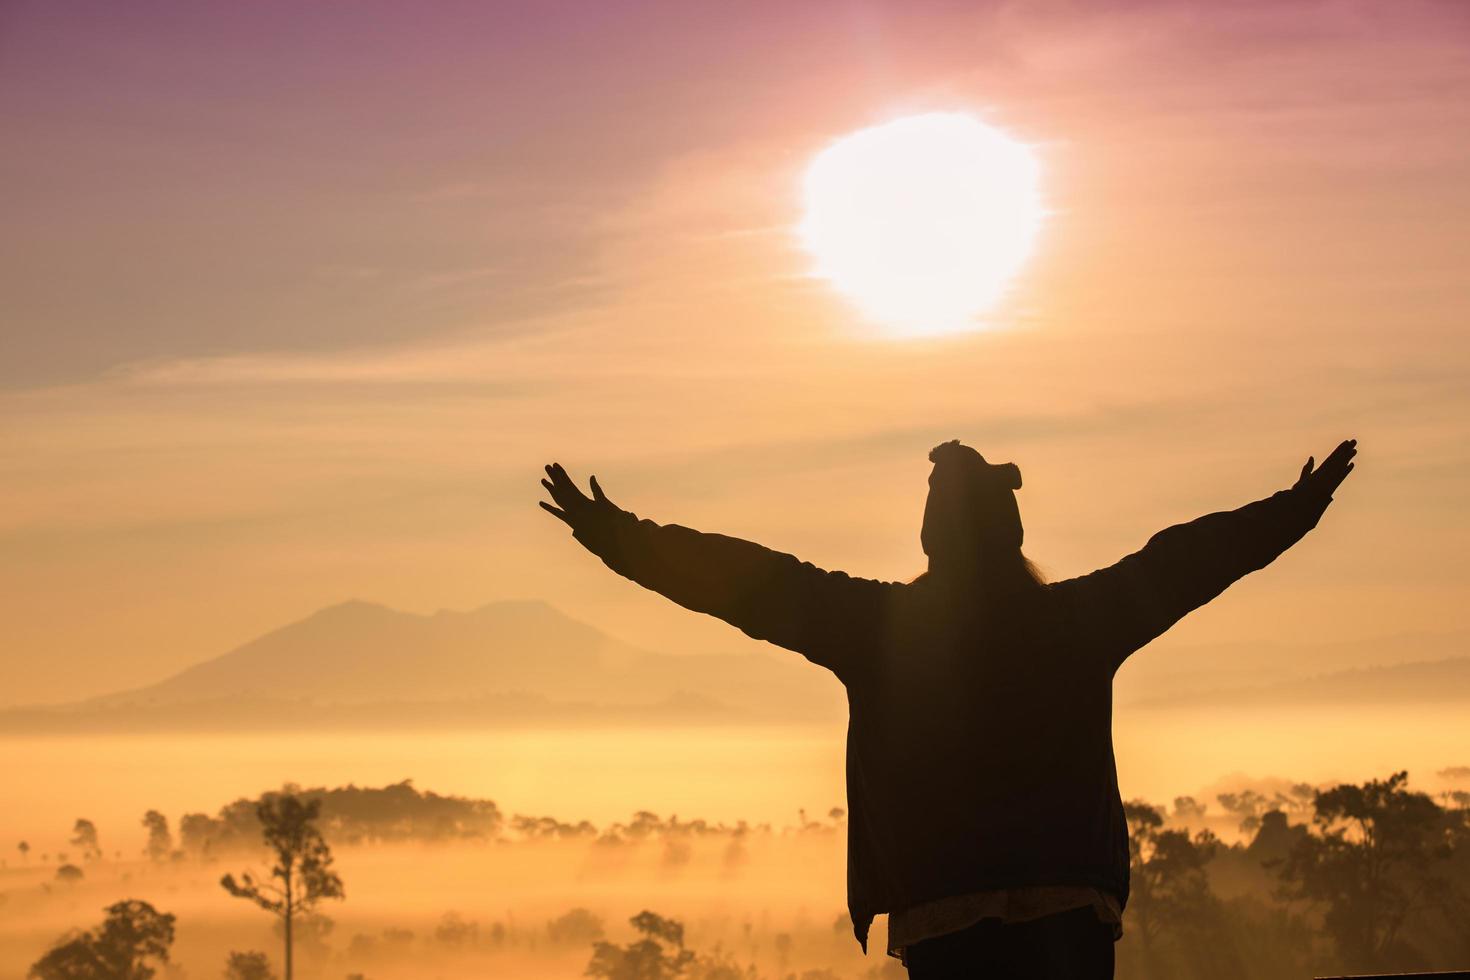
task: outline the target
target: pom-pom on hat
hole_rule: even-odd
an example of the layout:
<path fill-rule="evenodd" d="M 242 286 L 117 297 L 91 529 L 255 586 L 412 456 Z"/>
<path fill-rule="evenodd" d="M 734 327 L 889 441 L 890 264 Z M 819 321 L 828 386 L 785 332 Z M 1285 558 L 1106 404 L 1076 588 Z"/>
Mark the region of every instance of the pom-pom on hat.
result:
<path fill-rule="evenodd" d="M 993 483 L 1005 489 L 1013 491 L 1021 489 L 1023 480 L 1019 469 L 1015 463 L 991 464 L 979 452 L 955 439 L 938 445 L 930 451 L 928 459 L 936 465 L 936 474 L 942 464 L 965 467 L 973 478 L 985 483 Z"/>
<path fill-rule="evenodd" d="M 941 515 L 926 513 L 926 523 L 932 518 L 942 520 L 948 527 L 925 527 L 924 552 L 933 554 L 931 532 L 947 535 L 968 532 L 979 536 L 983 543 L 990 546 L 1019 548 L 1023 540 L 1023 530 L 1014 492 L 1022 487 L 1022 475 L 1014 463 L 990 464 L 978 451 L 954 439 L 934 447 L 927 458 L 935 464 L 930 479 L 932 504 L 937 495 L 964 509 L 963 522 L 958 514 Z"/>

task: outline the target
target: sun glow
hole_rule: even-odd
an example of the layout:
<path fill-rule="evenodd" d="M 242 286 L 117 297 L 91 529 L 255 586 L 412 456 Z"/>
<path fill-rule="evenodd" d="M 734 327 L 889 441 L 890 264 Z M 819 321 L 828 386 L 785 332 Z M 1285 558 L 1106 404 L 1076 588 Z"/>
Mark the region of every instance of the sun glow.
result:
<path fill-rule="evenodd" d="M 1039 192 L 1039 163 L 1029 148 L 974 118 L 960 113 L 933 113 L 908 117 L 850 134 L 823 150 L 810 164 L 804 178 L 805 214 L 798 233 L 816 261 L 815 272 L 853 300 L 865 315 L 896 336 L 917 336 L 956 332 L 977 327 L 977 316 L 993 307 L 1032 249 L 1044 215 Z"/>

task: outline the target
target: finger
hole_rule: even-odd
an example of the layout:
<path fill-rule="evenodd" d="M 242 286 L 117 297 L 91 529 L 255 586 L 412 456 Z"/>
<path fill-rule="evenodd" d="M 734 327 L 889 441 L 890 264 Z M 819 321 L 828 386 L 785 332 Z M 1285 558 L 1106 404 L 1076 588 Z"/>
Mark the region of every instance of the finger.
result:
<path fill-rule="evenodd" d="M 543 478 L 540 483 L 547 491 L 555 502 L 564 507 L 573 500 L 570 496 L 566 488 Z"/>
<path fill-rule="evenodd" d="M 1299 480 L 1303 480 L 1311 475 L 1313 468 L 1313 458 L 1309 456 L 1301 471 Z"/>
<path fill-rule="evenodd" d="M 593 494 L 594 499 L 599 502 L 607 502 L 607 499 L 595 475 L 590 476 L 590 484 Z"/>
<path fill-rule="evenodd" d="M 571 527 L 571 522 L 565 512 L 541 500 L 539 506 Z"/>
<path fill-rule="evenodd" d="M 562 495 L 569 501 L 586 501 L 586 495 L 578 488 L 565 469 L 558 462 L 548 465 L 548 471 L 551 475 L 552 480 Z"/>
<path fill-rule="evenodd" d="M 558 475 L 558 481 L 571 491 L 575 492 L 578 497 L 585 500 L 586 496 L 581 489 L 561 464 L 554 464 Z"/>
<path fill-rule="evenodd" d="M 1340 478 L 1343 473 L 1346 466 L 1350 465 L 1350 462 L 1355 454 L 1355 450 L 1350 449 L 1335 451 L 1327 466 Z"/>
<path fill-rule="evenodd" d="M 1355 466 L 1355 464 L 1349 463 L 1339 471 L 1332 476 L 1328 490 L 1329 494 L 1335 492 Z"/>

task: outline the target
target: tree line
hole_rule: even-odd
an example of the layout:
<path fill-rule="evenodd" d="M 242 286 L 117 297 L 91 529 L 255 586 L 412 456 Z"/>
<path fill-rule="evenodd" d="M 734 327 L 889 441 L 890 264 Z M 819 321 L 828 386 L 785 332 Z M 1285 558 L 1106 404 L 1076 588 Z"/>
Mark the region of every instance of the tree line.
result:
<path fill-rule="evenodd" d="M 1133 884 L 1119 954 L 1120 974 L 1145 978 L 1303 977 L 1322 974 L 1447 969 L 1470 964 L 1470 799 L 1449 794 L 1440 801 L 1409 788 L 1406 771 L 1381 779 L 1314 790 L 1300 785 L 1278 795 L 1221 794 L 1220 805 L 1239 821 L 1248 839 L 1228 846 L 1209 830 L 1190 830 L 1208 808 L 1187 796 L 1174 800 L 1174 812 L 1137 800 L 1126 805 Z M 501 819 L 493 804 L 423 793 L 403 782 L 380 790 L 282 791 L 264 794 L 250 805 L 251 821 L 242 820 L 240 800 L 221 810 L 220 825 L 254 828 L 256 849 L 264 847 L 274 863 L 266 875 L 224 874 L 220 887 L 280 921 L 284 980 L 292 980 L 297 928 L 316 928 L 321 903 L 346 898 L 325 833 L 330 826 L 347 841 L 405 839 L 416 813 L 429 813 L 431 834 L 482 836 L 510 828 L 527 840 L 581 836 L 595 845 L 724 835 L 735 842 L 772 828 L 665 819 L 646 811 L 603 829 L 540 818 Z M 621 946 L 606 941 L 600 920 L 583 908 L 546 925 L 551 944 L 590 944 L 588 975 L 609 980 L 758 980 L 756 969 L 719 952 L 699 954 L 686 948 L 682 924 L 646 910 L 629 921 L 640 938 Z M 132 899 L 109 906 L 101 926 L 65 935 L 30 968 L 30 980 L 148 980 L 168 957 L 176 919 L 145 901 Z M 275 976 L 266 953 L 232 952 L 226 971 L 231 980 L 270 980 Z M 479 943 L 478 925 L 450 913 L 434 935 L 445 948 Z M 823 821 L 801 816 L 795 833 L 831 835 L 840 829 L 846 814 L 834 808 Z M 165 821 L 150 810 L 148 854 L 173 855 Z M 96 827 L 79 820 L 72 844 L 100 860 Z M 406 930 L 381 942 L 414 938 Z"/>

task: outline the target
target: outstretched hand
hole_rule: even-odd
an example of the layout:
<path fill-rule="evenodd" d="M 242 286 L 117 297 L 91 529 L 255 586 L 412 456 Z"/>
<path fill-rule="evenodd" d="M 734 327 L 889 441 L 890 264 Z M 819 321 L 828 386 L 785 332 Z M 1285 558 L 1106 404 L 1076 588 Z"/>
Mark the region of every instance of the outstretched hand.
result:
<path fill-rule="evenodd" d="M 576 530 L 601 517 L 609 516 L 619 510 L 604 494 L 595 476 L 590 479 L 592 497 L 588 497 L 580 490 L 560 464 L 552 463 L 545 466 L 547 477 L 540 482 L 551 496 L 555 506 L 544 501 L 539 502 L 539 506 Z"/>
<path fill-rule="evenodd" d="M 1356 454 L 1356 439 L 1342 441 L 1319 466 L 1314 466 L 1314 457 L 1309 457 L 1292 489 L 1329 499 L 1354 467 L 1353 458 Z"/>

